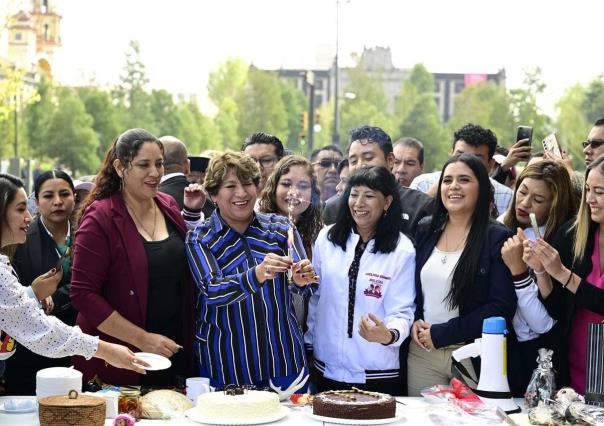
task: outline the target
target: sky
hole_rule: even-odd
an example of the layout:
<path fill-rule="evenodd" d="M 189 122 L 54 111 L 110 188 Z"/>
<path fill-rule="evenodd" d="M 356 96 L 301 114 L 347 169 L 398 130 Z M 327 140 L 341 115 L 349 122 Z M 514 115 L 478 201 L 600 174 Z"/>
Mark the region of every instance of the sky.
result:
<path fill-rule="evenodd" d="M 327 68 L 335 51 L 336 29 L 336 0 L 103 0 L 57 0 L 57 8 L 62 17 L 62 46 L 56 55 L 54 74 L 63 84 L 81 84 L 93 78 L 101 85 L 110 86 L 118 82 L 129 40 L 139 40 L 151 88 L 163 88 L 173 93 L 196 94 L 203 105 L 208 74 L 229 57 L 240 57 L 260 68 Z M 482 0 L 340 0 L 339 55 L 342 66 L 351 65 L 350 53 L 363 51 L 363 47 L 391 46 L 394 66 L 407 69 L 420 61 L 432 72 L 489 73 L 505 67 L 508 88 L 522 86 L 525 67 L 541 66 L 547 91 L 540 104 L 547 113 L 553 113 L 555 102 L 568 87 L 576 83 L 585 84 L 604 71 L 604 56 L 602 52 L 604 1 Z"/>

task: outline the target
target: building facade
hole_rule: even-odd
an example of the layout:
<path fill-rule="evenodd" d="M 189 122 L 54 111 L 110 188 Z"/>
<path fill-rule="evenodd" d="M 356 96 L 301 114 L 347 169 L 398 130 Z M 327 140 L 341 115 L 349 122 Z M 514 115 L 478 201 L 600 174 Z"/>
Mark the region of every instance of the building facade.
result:
<path fill-rule="evenodd" d="M 505 70 L 501 69 L 496 73 L 489 74 L 453 73 L 433 73 L 434 85 L 434 97 L 439 114 L 444 123 L 453 115 L 455 98 L 465 87 L 480 81 L 492 81 L 498 85 L 505 86 Z M 409 77 L 410 69 L 395 68 L 392 62 L 391 51 L 389 47 L 377 47 L 373 48 L 365 48 L 361 57 L 361 62 L 365 70 L 371 75 L 381 80 L 383 89 L 388 101 L 389 108 L 393 111 L 396 98 L 400 93 L 403 82 Z M 318 107 L 330 101 L 335 94 L 335 69 L 332 65 L 331 69 L 314 69 L 315 91 L 315 107 Z M 280 77 L 293 81 L 295 85 L 307 95 L 309 88 L 305 81 L 306 70 L 300 69 L 281 69 L 276 71 Z M 339 96 L 344 97 L 347 85 L 350 81 L 349 74 L 350 68 L 339 68 Z"/>

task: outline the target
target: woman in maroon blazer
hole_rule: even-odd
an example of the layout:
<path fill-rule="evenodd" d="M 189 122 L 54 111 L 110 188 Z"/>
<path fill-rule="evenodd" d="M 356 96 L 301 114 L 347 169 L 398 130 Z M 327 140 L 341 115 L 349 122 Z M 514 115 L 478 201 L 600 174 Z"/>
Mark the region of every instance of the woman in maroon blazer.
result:
<path fill-rule="evenodd" d="M 74 366 L 84 373 L 85 381 L 97 375 L 105 382 L 117 385 L 175 386 L 178 375 L 185 378 L 192 363 L 192 342 L 194 319 L 194 287 L 190 280 L 184 245 L 186 225 L 174 199 L 158 192 L 160 179 L 163 174 L 163 145 L 153 135 L 142 129 L 131 129 L 121 134 L 107 153 L 102 167 L 96 179 L 96 188 L 86 201 L 75 237 L 71 287 L 71 302 L 79 312 L 77 323 L 85 333 L 100 335 L 106 341 L 126 344 L 134 351 L 150 352 L 168 357 L 172 362 L 171 369 L 154 372 L 150 371 L 144 376 L 111 367 L 100 360 L 87 361 L 80 357 L 74 359 Z M 185 205 L 200 207 L 203 197 L 198 193 L 185 199 Z"/>

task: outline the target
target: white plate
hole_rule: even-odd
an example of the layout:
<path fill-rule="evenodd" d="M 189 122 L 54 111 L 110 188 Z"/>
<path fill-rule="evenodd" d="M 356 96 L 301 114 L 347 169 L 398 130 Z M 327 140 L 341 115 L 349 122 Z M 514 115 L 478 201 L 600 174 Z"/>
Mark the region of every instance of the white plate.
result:
<path fill-rule="evenodd" d="M 308 410 L 305 410 L 305 414 L 312 419 L 322 422 L 329 423 L 337 424 L 354 425 L 379 425 L 392 423 L 406 419 L 403 414 L 396 414 L 394 418 L 378 419 L 351 419 L 328 417 L 316 415 L 312 413 L 312 408 Z"/>
<path fill-rule="evenodd" d="M 133 355 L 142 360 L 146 362 L 151 366 L 147 367 L 142 367 L 148 370 L 152 371 L 159 370 L 163 370 L 169 368 L 171 365 L 171 361 L 167 358 L 163 356 L 151 353 L 142 352 L 138 352 Z"/>
<path fill-rule="evenodd" d="M 208 419 L 201 413 L 194 408 L 185 411 L 185 416 L 194 422 L 207 424 L 220 425 L 252 425 L 269 423 L 277 421 L 282 419 L 289 414 L 291 410 L 287 407 L 281 406 L 281 410 L 280 413 L 270 416 L 268 416 L 254 420 L 234 420 L 230 421 L 227 419 L 219 421 L 215 419 Z"/>
<path fill-rule="evenodd" d="M 11 414 L 12 413 L 18 414 L 35 412 L 36 410 L 36 405 L 35 401 L 32 400 L 33 403 L 31 407 L 27 408 L 18 409 L 14 410 L 10 410 L 5 408 L 5 403 L 1 403 L 0 406 L 0 412 L 5 413 Z"/>

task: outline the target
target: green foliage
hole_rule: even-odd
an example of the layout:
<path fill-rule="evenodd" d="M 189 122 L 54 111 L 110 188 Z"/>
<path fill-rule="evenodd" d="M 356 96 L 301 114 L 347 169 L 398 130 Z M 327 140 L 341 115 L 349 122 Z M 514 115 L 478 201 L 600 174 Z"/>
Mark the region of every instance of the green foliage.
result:
<path fill-rule="evenodd" d="M 178 114 L 181 126 L 179 132 L 177 133 L 178 137 L 186 143 L 188 150 L 191 155 L 196 155 L 207 149 L 222 149 L 222 142 L 221 135 L 217 127 L 211 119 L 201 113 L 198 107 L 195 103 L 190 102 L 178 105 Z"/>
<path fill-rule="evenodd" d="M 240 59 L 228 59 L 216 70 L 209 74 L 207 89 L 209 98 L 216 106 L 220 106 L 225 98 L 229 98 L 233 99 L 237 98 L 245 86 L 247 81 L 249 65 L 244 61 Z"/>
<path fill-rule="evenodd" d="M 590 82 L 585 91 L 585 98 L 582 105 L 584 111 L 587 119 L 590 123 L 593 123 L 599 119 L 604 118 L 604 74 L 601 74 Z"/>
<path fill-rule="evenodd" d="M 541 79 L 541 68 L 537 68 L 525 70 L 524 87 L 516 89 L 509 90 L 510 108 L 513 115 L 516 126 L 521 125 L 529 126 L 533 128 L 533 141 L 540 141 L 552 131 L 550 118 L 545 115 L 537 105 L 537 99 L 544 93 L 546 86 Z M 503 146 L 510 146 L 515 140 L 510 141 L 510 145 Z"/>
<path fill-rule="evenodd" d="M 480 82 L 467 87 L 459 94 L 455 101 L 455 108 L 454 113 L 448 123 L 448 134 L 452 135 L 455 130 L 470 122 L 492 130 L 496 134 L 499 144 L 506 147 L 510 146 L 515 142 L 516 130 L 516 126 L 513 115 L 511 111 L 509 98 L 504 88 L 499 86 L 492 82 Z"/>
<path fill-rule="evenodd" d="M 557 116 L 555 123 L 557 131 L 557 138 L 570 154 L 576 169 L 581 169 L 585 168 L 583 149 L 580 142 L 584 140 L 590 128 L 591 124 L 586 117 L 584 109 L 586 97 L 585 88 L 578 83 L 565 91 L 563 95 L 556 104 Z"/>
<path fill-rule="evenodd" d="M 361 125 L 369 125 L 381 127 L 386 132 L 391 135 L 395 132 L 396 126 L 393 117 L 389 112 L 387 99 L 383 90 L 380 77 L 372 77 L 363 67 L 361 62 L 357 66 L 348 71 L 348 75 L 349 81 L 345 88 L 344 92 L 350 92 L 355 94 L 355 98 L 342 102 L 340 112 L 340 137 L 343 145 L 347 144 L 347 135 L 350 130 Z"/>
<path fill-rule="evenodd" d="M 296 152 L 305 154 L 305 148 L 299 146 L 299 137 L 300 133 L 307 133 L 307 129 L 302 129 L 302 125 L 300 119 L 301 114 L 308 109 L 308 100 L 304 95 L 304 93 L 295 86 L 292 81 L 280 79 L 279 83 L 281 91 L 281 97 L 284 105 L 287 118 L 287 139 L 283 141 L 286 147 Z"/>
<path fill-rule="evenodd" d="M 281 91 L 281 86 L 277 77 L 274 73 L 255 69 L 250 69 L 247 82 L 238 97 L 237 102 L 239 106 L 239 127 L 238 131 L 240 144 L 249 134 L 256 132 L 261 131 L 273 134 L 283 140 L 289 133 L 288 124 L 288 119 Z"/>
<path fill-rule="evenodd" d="M 58 164 L 67 166 L 73 175 L 95 173 L 100 163 L 97 151 L 99 144 L 98 136 L 92 127 L 94 119 L 86 111 L 85 106 L 76 93 L 68 89 L 61 89 L 58 94 L 58 104 L 51 118 L 46 135 L 46 143 L 39 148 L 42 154 L 57 160 Z"/>
<path fill-rule="evenodd" d="M 105 153 L 119 135 L 121 131 L 118 118 L 116 114 L 116 109 L 112 103 L 111 97 L 109 93 L 93 86 L 76 88 L 76 90 L 85 107 L 86 111 L 93 119 L 92 129 L 96 132 L 99 142 L 98 157 L 103 158 Z"/>
<path fill-rule="evenodd" d="M 37 84 L 36 89 L 39 95 L 38 100 L 27 107 L 24 115 L 27 139 L 30 150 L 30 154 L 38 158 L 43 156 L 45 151 L 46 137 L 46 133 L 55 110 L 54 97 L 55 89 L 46 75 L 42 75 L 40 80 Z"/>
<path fill-rule="evenodd" d="M 446 158 L 450 148 L 445 130 L 441 121 L 433 95 L 434 82 L 432 76 L 422 64 L 416 64 L 411 70 L 408 79 L 403 82 L 401 91 L 395 102 L 395 116 L 399 124 L 399 133 L 401 137 L 413 137 L 421 141 L 424 145 L 425 170 L 429 171 L 438 168 Z"/>
<path fill-rule="evenodd" d="M 158 137 L 165 135 L 176 135 L 181 128 L 181 124 L 177 106 L 174 102 L 171 94 L 165 90 L 152 90 L 150 98 L 150 109 L 157 132 Z"/>

